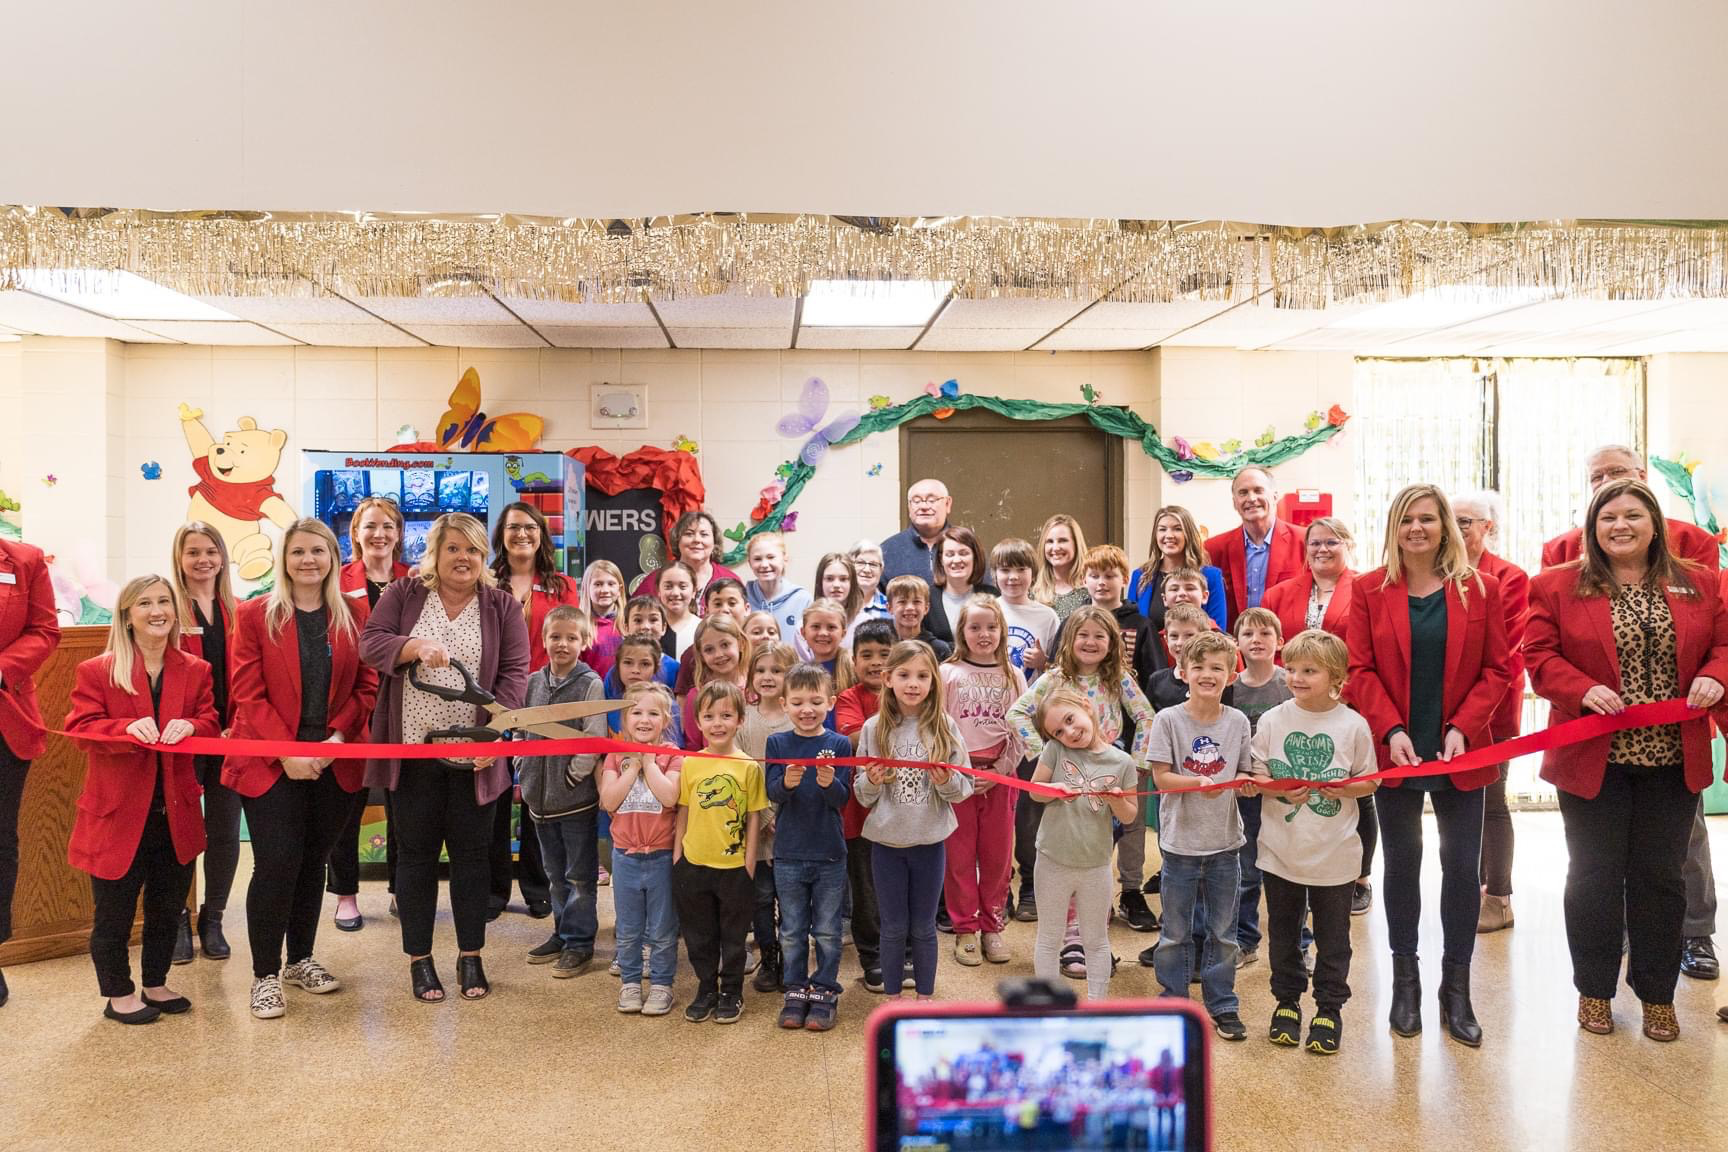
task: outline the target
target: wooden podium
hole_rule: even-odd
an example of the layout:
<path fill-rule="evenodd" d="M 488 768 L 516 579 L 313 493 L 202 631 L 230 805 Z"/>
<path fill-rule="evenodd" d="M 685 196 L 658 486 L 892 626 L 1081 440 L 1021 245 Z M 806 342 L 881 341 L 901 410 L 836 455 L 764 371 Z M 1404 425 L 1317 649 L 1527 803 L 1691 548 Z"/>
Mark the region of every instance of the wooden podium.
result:
<path fill-rule="evenodd" d="M 0 947 L 0 967 L 86 952 L 93 915 L 89 877 L 67 864 L 67 847 L 86 768 L 84 755 L 65 738 L 50 735 L 44 754 L 31 763 L 19 817 L 20 873 L 13 905 L 13 938 Z M 109 629 L 105 626 L 63 628 L 60 646 L 35 677 L 44 723 L 51 729 L 61 728 L 69 711 L 76 665 L 103 652 Z"/>

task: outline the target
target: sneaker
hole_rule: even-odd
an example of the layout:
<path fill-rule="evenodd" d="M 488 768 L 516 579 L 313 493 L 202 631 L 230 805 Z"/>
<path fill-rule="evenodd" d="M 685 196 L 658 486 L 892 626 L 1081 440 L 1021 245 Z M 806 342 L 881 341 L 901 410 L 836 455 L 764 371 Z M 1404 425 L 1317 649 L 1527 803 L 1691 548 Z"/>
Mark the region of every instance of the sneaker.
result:
<path fill-rule="evenodd" d="M 714 1013 L 718 1002 L 718 998 L 715 992 L 699 992 L 695 999 L 686 1008 L 684 1014 L 685 1019 L 690 1022 L 700 1022 L 708 1020 Z"/>
<path fill-rule="evenodd" d="M 321 994 L 334 992 L 340 989 L 341 983 L 311 956 L 289 965 L 281 971 L 281 983 L 295 985 L 312 994 Z"/>
<path fill-rule="evenodd" d="M 1073 979 L 1085 979 L 1087 975 L 1087 967 L 1083 945 L 1068 945 L 1063 947 L 1059 955 L 1061 975 Z"/>
<path fill-rule="evenodd" d="M 936 918 L 936 926 L 938 931 L 945 934 L 955 934 L 952 919 L 944 903 L 939 903 Z"/>
<path fill-rule="evenodd" d="M 1031 885 L 1023 885 L 1015 905 L 1014 918 L 1017 922 L 1037 922 L 1038 914 L 1035 892 Z"/>
<path fill-rule="evenodd" d="M 790 1030 L 800 1030 L 804 1028 L 810 1007 L 810 999 L 804 988 L 793 988 L 786 992 L 782 1009 L 779 1016 L 778 1024 L 780 1028 Z"/>
<path fill-rule="evenodd" d="M 730 1024 L 735 1023 L 740 1019 L 743 1009 L 742 997 L 740 993 L 722 993 L 719 997 L 714 1013 L 715 1022 L 721 1024 Z"/>
<path fill-rule="evenodd" d="M 915 988 L 916 983 L 913 965 L 908 960 L 903 967 L 901 985 L 902 990 Z"/>
<path fill-rule="evenodd" d="M 593 958 L 594 954 L 591 948 L 574 948 L 566 947 L 560 953 L 552 971 L 553 977 L 562 979 L 574 977 L 584 970 Z"/>
<path fill-rule="evenodd" d="M 1277 1006 L 1272 1016 L 1269 1031 L 1269 1039 L 1274 1045 L 1295 1047 L 1299 1044 L 1302 1019 L 1300 1005 L 1294 1001 L 1282 1001 Z"/>
<path fill-rule="evenodd" d="M 749 975 L 757 971 L 761 963 L 761 954 L 753 943 L 747 945 L 744 967 L 743 971 L 745 975 Z"/>
<path fill-rule="evenodd" d="M 1235 964 L 1235 968 L 1240 969 L 1255 964 L 1259 959 L 1257 948 L 1239 949 Z"/>
<path fill-rule="evenodd" d="M 627 1014 L 637 1014 L 642 1012 L 644 1005 L 644 999 L 641 984 L 625 984 L 621 986 L 617 1007 L 617 1012 Z"/>
<path fill-rule="evenodd" d="M 670 1013 L 674 1003 L 673 988 L 663 985 L 650 985 L 647 996 L 640 1011 L 643 1016 L 662 1016 Z"/>
<path fill-rule="evenodd" d="M 1246 1037 L 1247 1031 L 1239 1016 L 1235 1011 L 1218 1013 L 1212 1017 L 1214 1028 L 1218 1036 L 1227 1041 L 1243 1041 Z"/>
<path fill-rule="evenodd" d="M 546 941 L 530 950 L 527 955 L 527 962 L 532 965 L 537 965 L 551 963 L 557 960 L 564 947 L 561 938 L 554 933 Z"/>
<path fill-rule="evenodd" d="M 1132 930 L 1139 932 L 1153 932 L 1159 929 L 1158 918 L 1148 905 L 1144 895 L 1139 890 L 1127 889 L 1120 893 L 1118 905 L 1119 911 Z"/>
<path fill-rule="evenodd" d="M 983 963 L 978 933 L 960 933 L 955 936 L 954 959 L 963 966 L 976 967 Z"/>
<path fill-rule="evenodd" d="M 981 945 L 985 960 L 993 964 L 1002 964 L 1007 963 L 1011 960 L 1012 955 L 1005 942 L 1003 935 L 998 932 L 986 932 L 982 934 Z"/>
<path fill-rule="evenodd" d="M 850 917 L 843 918 L 840 945 L 842 949 L 853 947 L 854 943 L 852 932 L 852 922 Z"/>
<path fill-rule="evenodd" d="M 1161 871 L 1153 871 L 1141 888 L 1142 893 L 1149 895 L 1156 895 L 1161 893 Z"/>
<path fill-rule="evenodd" d="M 610 886 L 611 882 L 611 876 L 608 870 L 602 867 L 598 870 L 597 881 L 597 886 Z"/>
<path fill-rule="evenodd" d="M 1142 950 L 1138 956 L 1138 961 L 1141 966 L 1151 968 L 1155 966 L 1155 955 L 1158 947 L 1155 945 Z"/>
<path fill-rule="evenodd" d="M 1309 1051 L 1324 1055 L 1329 1055 L 1338 1053 L 1341 1037 L 1341 1017 L 1336 1009 L 1320 1009 L 1311 1020 L 1306 1047 Z"/>
<path fill-rule="evenodd" d="M 863 976 L 863 984 L 866 990 L 870 992 L 880 994 L 885 992 L 885 986 L 882 971 L 878 968 L 865 968 Z"/>
<path fill-rule="evenodd" d="M 1370 883 L 1357 882 L 1353 889 L 1351 904 L 1351 914 L 1355 916 L 1367 914 L 1372 903 L 1372 887 Z"/>
<path fill-rule="evenodd" d="M 610 963 L 608 967 L 608 974 L 613 977 L 621 977 L 621 964 L 615 957 Z"/>
<path fill-rule="evenodd" d="M 1300 960 L 1304 971 L 1312 976 L 1314 969 L 1312 955 L 1308 948 L 1301 948 L 1299 954 Z"/>
<path fill-rule="evenodd" d="M 285 1013 L 285 1001 L 280 980 L 276 975 L 254 978 L 251 989 L 250 1006 L 251 1015 L 259 1019 L 272 1019 L 282 1017 Z"/>
<path fill-rule="evenodd" d="M 804 1026 L 806 1030 L 823 1032 L 833 1029 L 837 1021 L 837 999 L 832 992 L 825 990 L 813 990 L 808 996 L 808 1010 Z"/>

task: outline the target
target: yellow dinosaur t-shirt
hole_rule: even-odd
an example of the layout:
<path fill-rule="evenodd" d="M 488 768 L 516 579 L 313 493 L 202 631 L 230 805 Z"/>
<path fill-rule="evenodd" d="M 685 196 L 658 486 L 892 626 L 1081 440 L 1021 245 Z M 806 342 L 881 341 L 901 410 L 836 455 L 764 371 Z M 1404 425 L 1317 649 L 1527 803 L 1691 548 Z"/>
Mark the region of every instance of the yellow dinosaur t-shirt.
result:
<path fill-rule="evenodd" d="M 685 758 L 679 791 L 679 804 L 687 810 L 682 855 L 694 864 L 715 868 L 734 868 L 744 866 L 747 813 L 768 809 L 763 768 L 758 761 L 745 758 L 717 758 L 693 756 Z"/>

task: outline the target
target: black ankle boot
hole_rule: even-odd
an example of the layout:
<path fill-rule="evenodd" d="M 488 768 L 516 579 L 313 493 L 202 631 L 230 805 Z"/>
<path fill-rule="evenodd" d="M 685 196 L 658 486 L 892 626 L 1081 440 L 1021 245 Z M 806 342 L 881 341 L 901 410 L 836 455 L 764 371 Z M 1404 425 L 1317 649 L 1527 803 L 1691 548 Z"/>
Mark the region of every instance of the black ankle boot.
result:
<path fill-rule="evenodd" d="M 175 966 L 191 963 L 194 958 L 194 951 L 189 910 L 182 909 L 179 914 L 177 934 L 171 961 Z"/>
<path fill-rule="evenodd" d="M 1420 1006 L 1421 990 L 1419 960 L 1416 955 L 1404 956 L 1394 955 L 1392 1002 L 1389 1014 L 1389 1024 L 1393 1033 L 1402 1037 L 1419 1036 L 1422 1028 Z"/>
<path fill-rule="evenodd" d="M 197 922 L 197 931 L 200 947 L 206 958 L 219 960 L 228 958 L 232 951 L 225 938 L 222 927 L 223 911 L 201 908 Z"/>
<path fill-rule="evenodd" d="M 9 989 L 7 985 L 3 971 L 0 971 L 0 1006 L 4 1006 L 7 1002 L 9 998 Z"/>
<path fill-rule="evenodd" d="M 1443 976 L 1439 991 L 1439 1004 L 1442 1023 L 1453 1040 L 1470 1047 L 1479 1047 L 1483 1039 L 1483 1031 L 1474 1016 L 1470 995 L 1470 965 L 1447 962 L 1443 966 Z"/>

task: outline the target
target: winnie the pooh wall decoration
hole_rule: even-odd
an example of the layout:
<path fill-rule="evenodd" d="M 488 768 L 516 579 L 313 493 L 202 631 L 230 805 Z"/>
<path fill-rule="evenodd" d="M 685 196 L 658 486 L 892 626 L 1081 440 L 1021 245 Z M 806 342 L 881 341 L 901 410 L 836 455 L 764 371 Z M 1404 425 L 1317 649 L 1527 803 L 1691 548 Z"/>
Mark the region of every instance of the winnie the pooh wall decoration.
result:
<path fill-rule="evenodd" d="M 252 417 L 243 417 L 218 442 L 204 426 L 202 410 L 179 404 L 179 416 L 198 482 L 189 488 L 188 520 L 206 521 L 221 533 L 239 578 L 251 581 L 261 578 L 272 569 L 272 543 L 263 530 L 266 520 L 285 530 L 298 516 L 275 488 L 275 475 L 288 434 L 283 429 L 261 430 Z"/>

